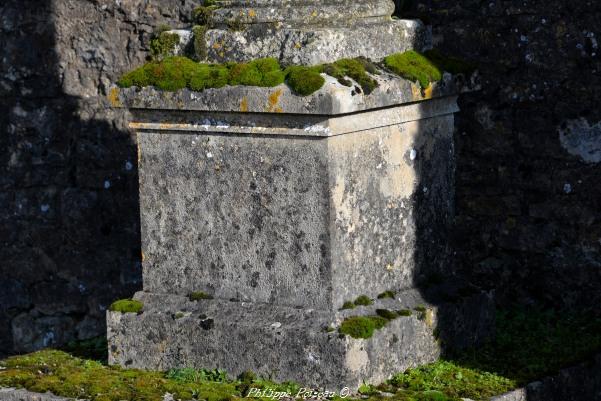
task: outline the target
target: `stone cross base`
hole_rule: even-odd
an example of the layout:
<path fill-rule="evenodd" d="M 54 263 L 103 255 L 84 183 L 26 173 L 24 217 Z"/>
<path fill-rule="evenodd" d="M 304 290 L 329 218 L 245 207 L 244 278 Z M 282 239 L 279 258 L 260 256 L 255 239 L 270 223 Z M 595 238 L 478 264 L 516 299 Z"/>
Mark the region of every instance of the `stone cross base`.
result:
<path fill-rule="evenodd" d="M 108 315 L 110 362 L 129 366 L 158 369 L 189 366 L 227 369 L 234 374 L 247 370 L 332 389 L 381 380 L 395 371 L 435 360 L 440 352 L 439 338 L 447 344 L 471 345 L 487 336 L 492 306 L 485 295 L 461 299 L 462 290 L 449 291 L 452 272 L 447 241 L 453 211 L 453 113 L 457 112 L 455 82 L 449 77 L 425 90 L 408 81 L 383 73 L 376 76 L 379 86 L 369 96 L 329 78 L 324 87 L 311 96 L 297 97 L 284 85 L 273 88 L 229 87 L 197 93 L 185 91 L 170 93 L 133 89 L 113 93 L 114 100 L 132 111 L 138 137 L 144 283 L 144 292 L 135 295 L 145 304 L 142 315 L 112 313 Z M 399 310 L 417 308 L 420 314 L 396 318 L 369 339 L 339 338 L 337 331 L 347 317 L 377 314 L 376 309 Z M 339 310 L 361 296 L 377 301 L 375 305 Z M 214 300 L 187 301 L 188 294 L 202 292 Z M 394 294 L 394 299 L 377 300 L 383 293 Z"/>
<path fill-rule="evenodd" d="M 472 345 L 488 336 L 494 314 L 492 298 L 485 294 L 475 295 L 456 302 L 430 306 L 417 291 L 406 291 L 394 299 L 377 300 L 372 306 L 340 311 L 285 307 L 271 304 L 213 300 L 189 301 L 186 297 L 142 292 L 135 296 L 144 303 L 144 311 L 141 315 L 110 312 L 107 319 L 110 356 L 109 363 L 134 368 L 165 370 L 176 367 L 190 367 L 212 369 L 225 369 L 232 378 L 248 370 L 277 381 L 293 380 L 305 386 L 339 392 L 346 386 L 354 393 L 362 383 L 379 384 L 394 374 L 409 368 L 435 361 L 440 355 L 442 345 L 461 347 Z M 394 319 L 368 339 L 357 339 L 339 335 L 335 328 L 348 317 L 374 315 L 377 308 L 392 310 L 410 308 L 412 315 Z"/>

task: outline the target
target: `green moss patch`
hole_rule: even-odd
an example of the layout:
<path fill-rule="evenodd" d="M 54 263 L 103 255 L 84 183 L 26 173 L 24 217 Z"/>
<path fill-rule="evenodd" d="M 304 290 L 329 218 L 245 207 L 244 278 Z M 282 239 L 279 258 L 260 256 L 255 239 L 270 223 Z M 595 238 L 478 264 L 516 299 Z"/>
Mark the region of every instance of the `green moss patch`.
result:
<path fill-rule="evenodd" d="M 442 80 L 442 73 L 438 66 L 425 56 L 415 51 L 406 51 L 408 52 L 394 54 L 385 58 L 383 62 L 386 67 L 398 75 L 413 82 L 418 81 L 422 88 L 427 88 L 432 82 L 436 82 Z"/>
<path fill-rule="evenodd" d="M 138 313 L 142 311 L 143 307 L 143 303 L 139 301 L 130 299 L 123 299 L 114 302 L 110 305 L 109 310 L 114 312 L 129 313 Z"/>
<path fill-rule="evenodd" d="M 192 28 L 193 38 L 193 53 L 195 57 L 199 60 L 204 60 L 207 56 L 208 53 L 206 41 L 206 34 L 208 30 L 208 26 L 204 25 L 197 25 Z"/>
<path fill-rule="evenodd" d="M 384 299 L 388 298 L 393 299 L 395 298 L 395 292 L 390 290 L 389 290 L 379 294 L 377 297 L 379 299 Z"/>
<path fill-rule="evenodd" d="M 364 339 L 371 338 L 376 330 L 382 328 L 387 324 L 388 320 L 378 316 L 353 316 L 355 317 L 350 317 L 344 320 L 340 326 L 339 331 L 340 334 L 347 335 L 353 338 L 360 339 L 358 338 Z"/>
<path fill-rule="evenodd" d="M 373 304 L 373 300 L 367 296 L 366 295 L 362 295 L 357 298 L 356 298 L 354 302 L 355 306 L 368 306 Z"/>
<path fill-rule="evenodd" d="M 346 310 L 353 309 L 357 306 L 351 301 L 347 301 L 342 305 L 341 310 Z"/>
<path fill-rule="evenodd" d="M 263 87 L 273 87 L 286 82 L 295 93 L 301 96 L 309 96 L 321 88 L 325 84 L 324 74 L 334 77 L 343 85 L 352 86 L 354 81 L 359 85 L 364 93 L 368 95 L 379 85 L 372 75 L 378 74 L 377 65 L 363 58 L 343 59 L 332 63 L 314 66 L 290 66 L 284 69 L 275 58 L 258 59 L 245 63 L 209 64 L 198 63 L 186 57 L 169 56 L 179 39 L 178 35 L 159 31 L 151 44 L 151 52 L 155 60 L 126 74 L 118 81 L 118 85 L 125 88 L 135 86 L 139 87 L 154 86 L 160 90 L 173 91 L 185 88 L 198 91 L 210 88 L 220 88 L 227 85 L 241 85 Z M 432 49 L 424 55 L 414 51 L 396 54 L 386 57 L 382 64 L 391 71 L 413 82 L 418 81 L 423 89 L 442 78 L 442 70 L 454 73 L 465 73 L 473 71 L 473 66 L 458 59 L 447 57 Z M 209 25 L 204 19 L 196 16 L 197 24 L 193 29 L 193 52 L 199 59 L 204 59 L 207 54 L 205 38 Z M 394 298 L 394 292 L 388 291 L 383 295 Z M 201 9 L 213 8 L 204 5 Z"/>
<path fill-rule="evenodd" d="M 389 310 L 385 309 L 376 309 L 376 314 L 379 316 L 384 318 L 388 320 L 392 320 L 397 318 L 398 316 L 398 314 L 394 311 Z"/>
<path fill-rule="evenodd" d="M 322 68 L 318 67 L 312 67 L 295 66 L 287 68 L 287 76 L 286 83 L 292 88 L 294 92 L 302 96 L 307 96 L 312 94 L 318 90 L 324 85 L 325 81 L 324 77 L 320 73 Z"/>
<path fill-rule="evenodd" d="M 352 82 L 347 77 L 352 79 L 360 85 L 364 93 L 368 95 L 378 86 L 377 82 L 367 73 L 376 74 L 377 70 L 376 66 L 367 60 L 362 58 L 357 58 L 355 59 L 342 59 L 330 64 L 326 64 L 322 66 L 322 71 L 327 74 L 337 79 L 343 85 L 348 86 L 352 86 Z"/>
<path fill-rule="evenodd" d="M 244 388 L 239 381 L 228 380 L 224 372 L 186 369 L 174 370 L 166 373 L 109 367 L 97 362 L 75 358 L 61 351 L 47 350 L 23 356 L 8 358 L 0 363 L 4 369 L 0 370 L 0 387 L 11 387 L 22 388 L 41 393 L 50 392 L 59 396 L 100 401 L 134 400 L 141 401 L 160 401 L 167 392 L 173 394 L 174 398 L 183 400 L 200 399 L 208 401 L 224 401 L 242 397 Z M 245 387 L 264 387 L 280 389 L 289 387 L 264 381 L 258 381 Z"/>
<path fill-rule="evenodd" d="M 176 33 L 172 33 L 168 32 L 171 28 L 168 26 L 164 25 L 159 27 L 151 39 L 150 46 L 150 52 L 153 59 L 161 59 L 169 56 L 173 54 L 175 47 L 179 44 L 180 38 Z"/>
<path fill-rule="evenodd" d="M 277 59 L 270 58 L 256 60 L 246 63 L 233 64 L 230 69 L 229 82 L 230 85 L 240 85 L 264 87 L 273 87 L 283 83 L 286 77 L 285 73 L 281 68 Z"/>
<path fill-rule="evenodd" d="M 213 296 L 204 292 L 200 291 L 196 292 L 193 292 L 188 295 L 189 300 L 191 301 L 195 301 L 204 300 L 213 299 Z"/>

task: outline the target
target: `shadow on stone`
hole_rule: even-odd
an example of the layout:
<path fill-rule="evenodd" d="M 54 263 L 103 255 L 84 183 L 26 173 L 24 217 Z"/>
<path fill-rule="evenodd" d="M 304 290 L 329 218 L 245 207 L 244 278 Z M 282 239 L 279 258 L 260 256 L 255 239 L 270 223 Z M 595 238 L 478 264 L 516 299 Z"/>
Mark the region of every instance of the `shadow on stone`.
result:
<path fill-rule="evenodd" d="M 21 353 L 51 346 L 59 346 L 71 340 L 98 336 L 105 331 L 105 308 L 116 298 L 131 294 L 141 283 L 139 224 L 137 187 L 136 148 L 128 131 L 123 128 L 124 114 L 113 111 L 98 97 L 86 98 L 70 95 L 65 87 L 65 74 L 74 74 L 61 64 L 61 56 L 56 53 L 59 46 L 57 23 L 57 1 L 10 1 L 0 4 L 0 132 L 0 237 L 2 241 L 0 254 L 0 355 Z"/>

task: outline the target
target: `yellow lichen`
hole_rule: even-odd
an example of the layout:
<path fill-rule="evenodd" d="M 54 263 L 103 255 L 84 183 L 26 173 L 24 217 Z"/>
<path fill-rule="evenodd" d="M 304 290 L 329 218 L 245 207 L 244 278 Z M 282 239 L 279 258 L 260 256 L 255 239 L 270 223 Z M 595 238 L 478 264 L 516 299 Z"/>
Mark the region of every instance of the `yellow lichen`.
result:
<path fill-rule="evenodd" d="M 283 112 L 282 108 L 278 105 L 282 94 L 282 90 L 278 89 L 269 95 L 268 100 L 268 109 L 266 109 L 270 112 L 282 113 Z"/>
<path fill-rule="evenodd" d="M 423 90 L 423 93 L 424 99 L 431 99 L 433 96 L 433 85 L 431 84 Z"/>
<path fill-rule="evenodd" d="M 115 87 L 111 88 L 107 97 L 112 107 L 120 107 L 122 106 L 121 102 L 119 98 L 119 88 Z"/>
<path fill-rule="evenodd" d="M 248 105 L 248 101 L 247 97 L 243 97 L 243 98 L 240 103 L 240 111 L 243 112 L 248 112 L 249 107 Z"/>

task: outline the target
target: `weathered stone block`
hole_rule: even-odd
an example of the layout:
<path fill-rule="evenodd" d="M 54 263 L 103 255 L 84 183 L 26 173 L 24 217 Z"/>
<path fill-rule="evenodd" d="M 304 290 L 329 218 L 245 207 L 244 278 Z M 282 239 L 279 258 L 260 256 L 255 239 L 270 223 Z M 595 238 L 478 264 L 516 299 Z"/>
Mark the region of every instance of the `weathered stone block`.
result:
<path fill-rule="evenodd" d="M 195 291 L 204 291 L 218 298 L 337 310 L 345 302 L 363 294 L 373 297 L 387 290 L 397 291 L 413 287 L 418 276 L 442 270 L 435 259 L 444 259 L 444 252 L 423 252 L 445 241 L 446 226 L 452 216 L 453 126 L 454 98 L 435 100 L 427 110 L 418 105 L 399 106 L 380 111 L 368 111 L 338 119 L 324 117 L 321 126 L 302 115 L 285 116 L 287 127 L 280 127 L 277 120 L 272 121 L 272 127 L 260 127 L 261 121 L 253 115 L 238 114 L 233 121 L 218 121 L 220 117 L 202 116 L 215 123 L 195 132 L 180 132 L 193 126 L 194 115 L 182 116 L 189 121 L 138 132 L 145 291 L 186 295 Z M 224 132 L 243 126 L 252 127 L 250 134 Z"/>

